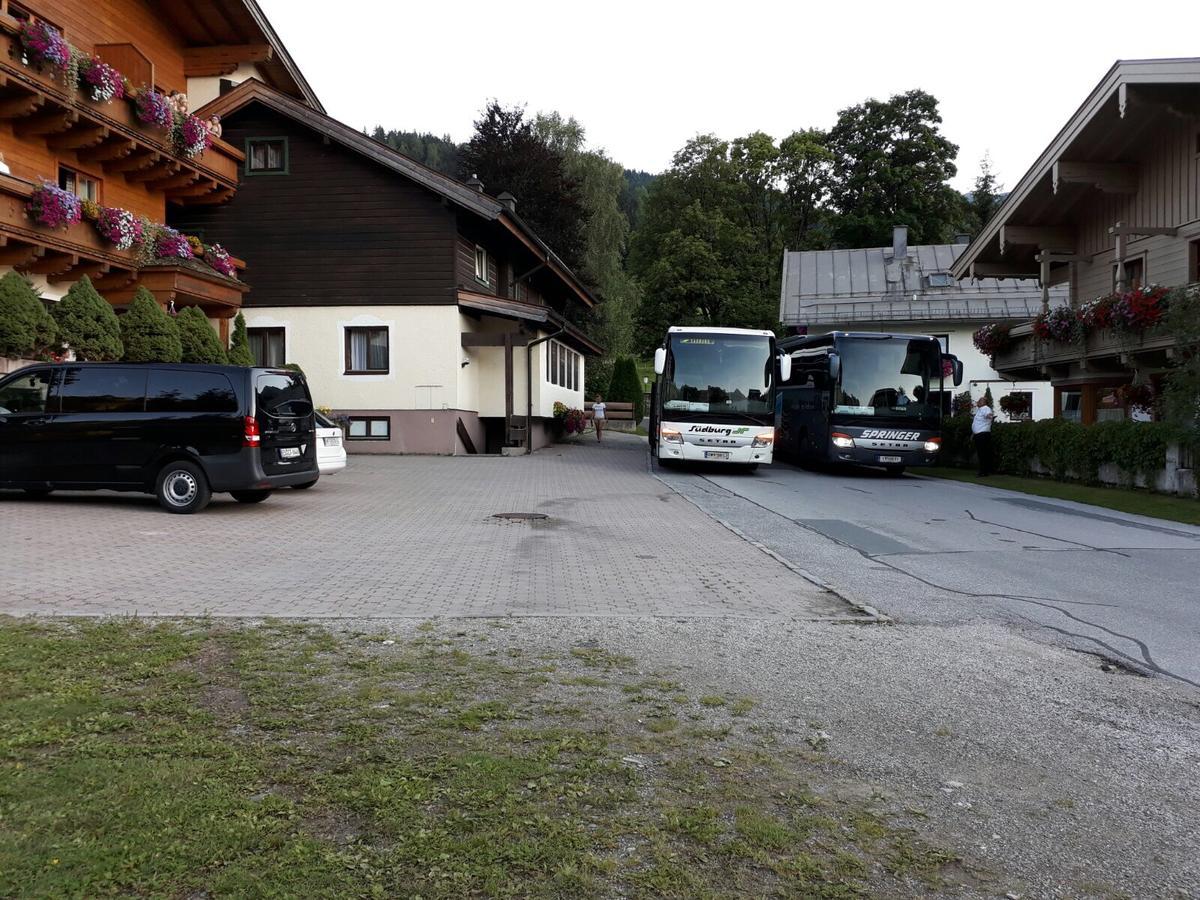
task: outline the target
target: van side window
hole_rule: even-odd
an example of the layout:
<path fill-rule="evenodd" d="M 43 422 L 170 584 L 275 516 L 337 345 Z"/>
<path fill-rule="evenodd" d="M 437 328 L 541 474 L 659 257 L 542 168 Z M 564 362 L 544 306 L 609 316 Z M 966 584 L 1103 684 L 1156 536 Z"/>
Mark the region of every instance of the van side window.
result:
<path fill-rule="evenodd" d="M 238 405 L 235 393 L 227 377 L 219 373 L 197 372 L 177 370 L 155 370 L 150 373 L 145 409 L 149 412 L 201 412 L 216 413 L 237 412 Z"/>
<path fill-rule="evenodd" d="M 99 412 L 141 412 L 144 408 L 147 374 L 145 370 L 104 365 L 91 367 L 74 367 L 65 369 L 58 388 L 62 413 Z"/>
<path fill-rule="evenodd" d="M 39 370 L 19 377 L 0 388 L 0 415 L 30 414 L 45 413 L 51 375 L 51 370 Z"/>

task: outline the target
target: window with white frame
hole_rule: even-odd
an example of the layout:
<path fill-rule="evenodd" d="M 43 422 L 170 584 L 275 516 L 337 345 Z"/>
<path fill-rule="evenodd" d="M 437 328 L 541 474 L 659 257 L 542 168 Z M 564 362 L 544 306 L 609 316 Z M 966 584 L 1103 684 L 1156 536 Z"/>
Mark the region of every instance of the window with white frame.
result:
<path fill-rule="evenodd" d="M 578 390 L 580 383 L 580 373 L 581 355 L 556 341 L 550 341 L 547 353 L 547 371 L 546 378 L 549 383 L 572 390 Z"/>
<path fill-rule="evenodd" d="M 389 370 L 389 330 L 387 326 L 358 327 L 345 327 L 345 374 L 386 374 Z"/>
<path fill-rule="evenodd" d="M 475 278 L 483 284 L 490 284 L 488 254 L 485 248 L 479 245 L 475 245 Z"/>
<path fill-rule="evenodd" d="M 368 417 L 350 416 L 347 439 L 352 440 L 390 440 L 390 417 L 380 417 L 372 416 Z"/>
<path fill-rule="evenodd" d="M 948 354 L 950 351 L 950 334 L 934 334 L 933 336 L 940 342 L 942 353 Z"/>

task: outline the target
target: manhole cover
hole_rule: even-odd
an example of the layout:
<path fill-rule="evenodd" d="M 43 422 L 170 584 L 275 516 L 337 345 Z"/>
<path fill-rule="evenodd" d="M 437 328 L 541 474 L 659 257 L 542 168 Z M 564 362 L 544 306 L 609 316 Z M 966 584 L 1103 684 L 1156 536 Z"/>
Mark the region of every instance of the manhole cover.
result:
<path fill-rule="evenodd" d="M 547 514 L 526 512 L 506 512 L 493 514 L 493 518 L 519 521 L 544 520 L 548 518 Z"/>

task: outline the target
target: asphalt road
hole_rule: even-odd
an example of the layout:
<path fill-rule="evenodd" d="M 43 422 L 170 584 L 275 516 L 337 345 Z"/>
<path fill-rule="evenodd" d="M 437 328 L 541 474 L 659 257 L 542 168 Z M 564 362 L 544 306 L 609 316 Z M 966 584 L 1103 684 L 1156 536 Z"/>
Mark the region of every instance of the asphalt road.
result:
<path fill-rule="evenodd" d="M 706 471 L 655 469 L 659 477 L 698 506 L 853 598 L 873 606 L 902 623 L 1002 623 L 1048 642 L 1058 643 L 1200 687 L 1200 528 L 981 486 L 909 475 L 897 479 L 869 470 L 818 473 L 778 463 L 749 475 L 713 468 Z"/>

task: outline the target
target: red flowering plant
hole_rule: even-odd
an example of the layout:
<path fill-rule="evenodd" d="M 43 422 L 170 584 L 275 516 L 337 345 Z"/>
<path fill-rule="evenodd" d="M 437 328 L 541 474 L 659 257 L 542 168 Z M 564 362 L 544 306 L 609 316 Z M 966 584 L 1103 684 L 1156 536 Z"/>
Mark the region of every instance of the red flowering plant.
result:
<path fill-rule="evenodd" d="M 34 191 L 26 206 L 27 213 L 37 224 L 52 228 L 66 228 L 79 222 L 82 217 L 81 201 L 76 195 L 60 188 L 48 181 L 43 181 Z"/>
<path fill-rule="evenodd" d="M 204 247 L 204 260 L 216 271 L 228 277 L 236 277 L 236 268 L 229 253 L 219 244 Z"/>
<path fill-rule="evenodd" d="M 28 55 L 57 69 L 66 71 L 71 61 L 71 52 L 70 47 L 59 30 L 40 20 L 30 19 L 21 24 L 20 37 L 22 45 Z"/>
<path fill-rule="evenodd" d="M 1014 392 L 1000 397 L 999 403 L 1001 410 L 1011 419 L 1023 419 L 1029 416 L 1031 409 L 1031 400 L 1028 392 Z"/>
<path fill-rule="evenodd" d="M 171 129 L 174 123 L 173 112 L 166 96 L 152 89 L 143 88 L 137 92 L 135 100 L 135 108 L 138 121 L 166 130 Z"/>
<path fill-rule="evenodd" d="M 179 258 L 188 259 L 193 258 L 193 253 L 186 236 L 168 226 L 157 226 L 153 241 L 155 256 L 161 259 Z"/>
<path fill-rule="evenodd" d="M 1127 332 L 1140 332 L 1159 324 L 1167 309 L 1169 292 L 1165 287 L 1147 286 L 1124 293 L 1115 293 L 1090 301 L 1080 308 L 1079 319 L 1088 331 L 1108 329 Z"/>
<path fill-rule="evenodd" d="M 993 356 L 1007 347 L 1010 340 L 1010 326 L 1003 323 L 993 323 L 983 326 L 973 334 L 972 339 L 975 347 L 984 355 Z"/>
<path fill-rule="evenodd" d="M 173 131 L 173 138 L 176 149 L 180 154 L 192 159 L 201 154 L 211 146 L 212 140 L 212 133 L 204 121 L 193 115 L 188 115 L 175 123 Z"/>
<path fill-rule="evenodd" d="M 567 407 L 563 402 L 556 401 L 553 408 L 554 417 L 566 435 L 582 433 L 586 427 L 587 421 L 585 413 L 581 409 Z"/>
<path fill-rule="evenodd" d="M 124 97 L 124 80 L 119 72 L 112 67 L 95 56 L 82 65 L 80 74 L 81 80 L 88 89 L 91 97 L 94 101 L 106 103 Z"/>
<path fill-rule="evenodd" d="M 99 234 L 115 246 L 119 250 L 128 250 L 144 242 L 144 223 L 128 210 L 112 207 L 101 207 L 95 221 L 95 226 Z"/>
<path fill-rule="evenodd" d="M 1115 392 L 1118 399 L 1123 405 L 1131 409 L 1146 413 L 1152 413 L 1155 409 L 1157 397 L 1151 383 L 1131 384 L 1120 385 Z"/>
<path fill-rule="evenodd" d="M 1073 343 L 1082 337 L 1083 330 L 1077 311 L 1069 306 L 1059 306 L 1038 314 L 1033 321 L 1032 326 L 1035 334 L 1043 340 L 1055 341 L 1061 343 Z"/>

